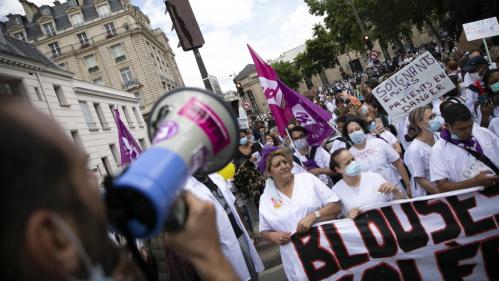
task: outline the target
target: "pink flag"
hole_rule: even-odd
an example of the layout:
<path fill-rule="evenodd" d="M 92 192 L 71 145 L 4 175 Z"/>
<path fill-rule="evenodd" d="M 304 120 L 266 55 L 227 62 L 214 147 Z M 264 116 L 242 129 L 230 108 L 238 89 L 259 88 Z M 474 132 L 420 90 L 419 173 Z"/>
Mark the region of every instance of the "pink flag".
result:
<path fill-rule="evenodd" d="M 289 87 L 280 80 L 276 72 L 265 61 L 261 59 L 255 51 L 248 45 L 249 50 L 255 65 L 256 70 L 268 104 L 281 136 L 285 136 L 288 122 L 294 118 L 308 131 L 308 143 L 311 145 L 320 145 L 327 138 L 331 136 L 334 131 L 328 122 L 331 118 L 331 114 Z"/>
<path fill-rule="evenodd" d="M 134 138 L 120 118 L 119 112 L 117 108 L 114 108 L 114 116 L 116 124 L 118 131 L 119 144 L 120 148 L 121 164 L 122 166 L 128 164 L 137 158 L 142 151 L 141 147 Z"/>

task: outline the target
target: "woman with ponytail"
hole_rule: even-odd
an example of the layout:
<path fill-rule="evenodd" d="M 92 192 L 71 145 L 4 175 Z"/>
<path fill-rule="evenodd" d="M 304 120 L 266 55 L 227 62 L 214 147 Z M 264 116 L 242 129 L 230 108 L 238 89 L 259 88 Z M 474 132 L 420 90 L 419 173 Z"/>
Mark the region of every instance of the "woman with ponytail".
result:
<path fill-rule="evenodd" d="M 408 138 L 412 141 L 404 155 L 404 162 L 408 168 L 411 174 L 411 193 L 413 198 L 423 196 L 430 194 L 438 193 L 435 183 L 430 181 L 430 164 L 431 148 L 438 138 L 438 137 L 435 133 L 440 129 L 442 125 L 439 119 L 435 118 L 435 115 L 429 107 L 418 107 L 409 113 L 409 120 L 410 124 L 408 130 Z"/>

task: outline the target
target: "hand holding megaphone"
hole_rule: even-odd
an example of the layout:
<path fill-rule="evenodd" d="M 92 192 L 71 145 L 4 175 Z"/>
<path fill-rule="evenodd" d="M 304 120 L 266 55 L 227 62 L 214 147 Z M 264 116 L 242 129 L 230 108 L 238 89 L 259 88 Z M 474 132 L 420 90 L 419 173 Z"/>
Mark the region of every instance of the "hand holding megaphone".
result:
<path fill-rule="evenodd" d="M 126 232 L 136 238 L 146 238 L 160 233 L 164 230 L 174 228 L 184 221 L 187 214 L 186 208 L 182 201 L 175 202 L 179 192 L 189 177 L 197 171 L 208 174 L 221 169 L 230 161 L 237 147 L 238 134 L 238 124 L 234 115 L 226 104 L 214 95 L 204 90 L 193 88 L 181 88 L 168 93 L 157 102 L 150 113 L 148 124 L 148 131 L 152 146 L 127 168 L 122 175 L 113 180 L 112 185 L 106 192 L 106 200 L 109 218 L 114 227 L 120 232 Z M 171 223 L 165 222 L 171 219 Z"/>

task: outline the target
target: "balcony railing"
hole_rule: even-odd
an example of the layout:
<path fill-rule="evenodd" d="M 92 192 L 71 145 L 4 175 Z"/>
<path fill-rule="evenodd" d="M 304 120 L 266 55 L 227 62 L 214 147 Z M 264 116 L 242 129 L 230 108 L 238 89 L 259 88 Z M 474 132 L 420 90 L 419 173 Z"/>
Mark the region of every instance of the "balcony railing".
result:
<path fill-rule="evenodd" d="M 71 45 L 67 45 L 62 47 L 60 47 L 60 51 L 58 55 L 54 56 L 51 52 L 46 52 L 45 55 L 50 58 L 53 59 L 60 56 L 80 51 L 81 49 L 88 48 L 107 40 L 110 38 L 118 36 L 127 32 L 134 31 L 139 31 L 143 28 L 137 24 L 123 24 L 125 25 L 115 28 L 114 33 L 110 33 L 106 32 L 99 34 L 89 38 L 86 43 L 88 46 L 83 47 L 83 45 L 79 42 Z M 110 34 L 110 37 L 107 35 Z"/>
<path fill-rule="evenodd" d="M 126 60 L 126 56 L 125 55 L 121 55 L 115 58 L 115 62 L 118 63 Z"/>
<path fill-rule="evenodd" d="M 141 86 L 138 80 L 134 79 L 130 79 L 122 83 L 123 89 L 125 90 L 129 90 L 134 89 Z"/>
<path fill-rule="evenodd" d="M 89 67 L 88 70 L 89 73 L 94 73 L 98 71 L 99 71 L 99 67 L 97 66 L 92 66 L 94 67 Z"/>

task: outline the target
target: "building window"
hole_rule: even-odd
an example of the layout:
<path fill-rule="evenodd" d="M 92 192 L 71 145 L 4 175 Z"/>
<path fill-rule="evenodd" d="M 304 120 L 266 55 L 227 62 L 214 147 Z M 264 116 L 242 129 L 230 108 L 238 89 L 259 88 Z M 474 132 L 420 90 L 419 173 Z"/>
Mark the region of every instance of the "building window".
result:
<path fill-rule="evenodd" d="M 63 106 L 67 106 L 69 105 L 64 94 L 62 90 L 62 87 L 58 85 L 53 85 L 53 88 L 54 90 L 59 103 L 59 105 Z"/>
<path fill-rule="evenodd" d="M 126 119 L 128 123 L 130 128 L 134 128 L 135 126 L 133 122 L 126 106 L 122 106 L 122 109 Z"/>
<path fill-rule="evenodd" d="M 142 119 L 136 107 L 132 107 L 132 110 L 138 123 L 139 127 L 143 127 L 144 125 L 142 121 Z"/>
<path fill-rule="evenodd" d="M 77 33 L 77 37 L 82 48 L 88 47 L 89 45 L 89 41 L 87 36 L 85 32 L 83 32 L 78 34 Z"/>
<path fill-rule="evenodd" d="M 76 0 L 69 0 L 67 1 L 70 7 L 74 7 L 79 5 L 78 4 Z"/>
<path fill-rule="evenodd" d="M 87 102 L 83 101 L 79 101 L 79 104 L 83 114 L 86 122 L 90 130 L 95 130 L 97 129 L 97 125 L 92 116 L 89 108 Z"/>
<path fill-rule="evenodd" d="M 45 16 L 50 16 L 51 14 L 50 7 L 45 7 L 41 9 L 41 14 Z"/>
<path fill-rule="evenodd" d="M 38 87 L 34 87 L 35 93 L 39 101 L 43 101 L 43 98 L 40 92 L 40 89 Z"/>
<path fill-rule="evenodd" d="M 106 32 L 106 38 L 109 38 L 114 36 L 118 34 L 117 33 L 113 23 L 112 22 L 104 25 Z"/>
<path fill-rule="evenodd" d="M 102 6 L 98 6 L 97 9 L 98 13 L 101 17 L 105 17 L 109 15 L 110 13 L 110 9 L 108 5 L 100 5 Z"/>
<path fill-rule="evenodd" d="M 20 16 L 16 16 L 15 19 L 16 24 L 22 24 L 22 21 Z"/>
<path fill-rule="evenodd" d="M 115 60 L 115 62 L 120 62 L 126 59 L 125 53 L 123 48 L 122 44 L 117 44 L 112 46 L 111 45 L 111 49 L 113 57 Z"/>
<path fill-rule="evenodd" d="M 127 67 L 120 70 L 122 77 L 124 85 L 124 88 L 128 88 L 138 83 L 137 82 L 133 77 L 132 73 L 129 67 Z"/>
<path fill-rule="evenodd" d="M 117 149 L 115 144 L 109 144 L 109 147 L 114 160 L 116 162 L 117 166 L 120 166 L 120 157 Z"/>
<path fill-rule="evenodd" d="M 78 14 L 71 15 L 71 20 L 72 24 L 74 27 L 78 27 L 82 25 L 83 25 L 83 19 L 82 14 L 78 13 Z"/>
<path fill-rule="evenodd" d="M 61 68 L 67 69 L 66 68 L 67 64 L 65 63 L 61 63 L 57 65 Z"/>
<path fill-rule="evenodd" d="M 93 73 L 99 70 L 99 68 L 97 65 L 96 60 L 94 55 L 84 56 L 84 61 L 88 68 L 88 72 L 91 73 Z"/>
<path fill-rule="evenodd" d="M 70 132 L 74 143 L 78 146 L 81 147 L 83 147 L 83 143 L 80 136 L 79 132 L 76 130 L 71 130 Z"/>
<path fill-rule="evenodd" d="M 43 27 L 45 31 L 46 35 L 46 36 L 51 37 L 56 35 L 56 32 L 54 27 L 52 23 L 45 23 L 47 24 L 43 24 Z"/>
<path fill-rule="evenodd" d="M 94 108 L 96 112 L 100 123 L 103 129 L 109 129 L 109 123 L 107 122 L 101 107 L 99 103 L 94 103 Z"/>
<path fill-rule="evenodd" d="M 95 84 L 99 85 L 104 86 L 104 82 L 102 78 L 96 78 L 98 79 L 94 79 L 93 82 Z"/>
<path fill-rule="evenodd" d="M 112 172 L 109 161 L 107 157 L 103 157 L 102 159 L 101 157 L 102 164 L 103 164 L 106 171 L 107 175 L 112 175 Z"/>
<path fill-rule="evenodd" d="M 20 32 L 13 34 L 14 37 L 19 40 L 26 41 L 26 39 L 24 33 L 25 32 Z"/>
<path fill-rule="evenodd" d="M 60 48 L 58 44 L 58 42 L 56 42 L 48 44 L 49 47 L 53 58 L 60 56 L 62 53 Z"/>

